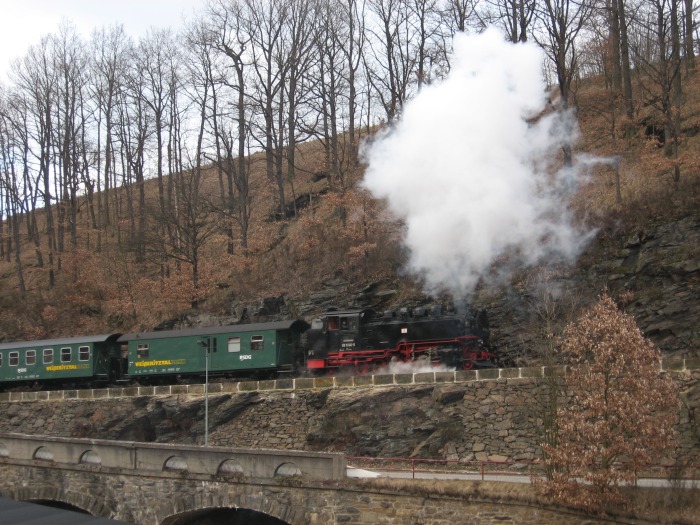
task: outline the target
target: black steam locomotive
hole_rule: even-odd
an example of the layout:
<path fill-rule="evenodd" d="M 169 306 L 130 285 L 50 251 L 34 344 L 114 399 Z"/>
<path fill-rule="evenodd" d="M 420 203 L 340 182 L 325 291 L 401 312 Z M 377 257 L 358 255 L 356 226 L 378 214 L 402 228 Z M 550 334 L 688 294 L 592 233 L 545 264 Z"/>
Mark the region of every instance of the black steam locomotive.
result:
<path fill-rule="evenodd" d="M 484 311 L 479 311 L 462 314 L 452 311 L 444 313 L 439 305 L 431 308 L 420 307 L 409 309 L 391 310 L 378 314 L 372 310 L 342 310 L 326 312 L 312 322 L 311 327 L 306 333 L 307 347 L 306 368 L 311 371 L 321 372 L 347 368 L 362 374 L 395 361 L 450 366 L 460 370 L 495 367 L 495 356 L 488 348 L 488 322 Z"/>

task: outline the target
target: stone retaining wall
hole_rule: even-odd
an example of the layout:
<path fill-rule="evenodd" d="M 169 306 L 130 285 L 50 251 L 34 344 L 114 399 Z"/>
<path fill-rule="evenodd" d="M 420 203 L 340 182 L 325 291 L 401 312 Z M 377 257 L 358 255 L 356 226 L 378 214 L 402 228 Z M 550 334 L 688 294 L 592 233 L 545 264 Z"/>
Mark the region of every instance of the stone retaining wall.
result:
<path fill-rule="evenodd" d="M 542 408 L 548 394 L 545 370 L 528 368 L 461 372 L 350 377 L 309 378 L 210 385 L 210 394 L 205 402 L 203 385 L 35 393 L 27 394 L 5 394 L 7 402 L 0 403 L 0 431 L 70 437 L 83 437 L 129 441 L 204 444 L 204 405 L 208 405 L 210 445 L 240 448 L 268 448 L 309 451 L 336 451 L 352 456 L 393 457 L 420 457 L 457 460 L 526 462 L 538 458 L 542 434 Z M 669 451 L 669 459 L 677 452 L 684 461 L 700 464 L 700 370 L 689 370 L 690 362 L 678 362 L 670 373 L 679 383 L 683 401 L 678 428 L 680 445 L 678 451 Z"/>

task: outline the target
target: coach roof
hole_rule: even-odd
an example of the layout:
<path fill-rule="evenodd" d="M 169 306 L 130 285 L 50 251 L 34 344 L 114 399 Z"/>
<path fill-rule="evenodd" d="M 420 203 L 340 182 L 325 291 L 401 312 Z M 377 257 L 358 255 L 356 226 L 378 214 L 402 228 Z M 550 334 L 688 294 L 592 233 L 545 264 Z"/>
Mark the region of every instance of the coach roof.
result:
<path fill-rule="evenodd" d="M 25 341 L 4 343 L 0 343 L 0 350 L 10 350 L 30 348 L 49 347 L 63 345 L 72 345 L 114 342 L 118 339 L 121 334 L 118 333 L 114 334 L 107 334 L 87 336 L 70 337 L 50 339 L 34 341 Z"/>
<path fill-rule="evenodd" d="M 120 342 L 126 342 L 134 340 L 147 340 L 191 336 L 193 337 L 232 333 L 244 333 L 270 331 L 292 330 L 301 332 L 309 328 L 309 324 L 302 320 L 287 320 L 274 322 L 203 327 L 158 331 L 124 334 L 117 340 Z"/>

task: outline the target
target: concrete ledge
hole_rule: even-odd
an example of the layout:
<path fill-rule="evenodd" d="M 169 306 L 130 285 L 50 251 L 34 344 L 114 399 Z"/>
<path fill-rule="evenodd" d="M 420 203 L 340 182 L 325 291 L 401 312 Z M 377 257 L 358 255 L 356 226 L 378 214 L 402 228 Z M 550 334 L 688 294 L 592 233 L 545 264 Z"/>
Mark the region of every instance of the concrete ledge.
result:
<path fill-rule="evenodd" d="M 25 464 L 29 461 L 39 465 L 41 461 L 34 458 L 37 448 L 44 448 L 52 454 L 51 468 L 74 468 L 80 464 L 84 453 L 89 450 L 98 457 L 102 467 L 118 469 L 122 472 L 129 471 L 134 474 L 151 476 L 170 475 L 181 470 L 194 474 L 218 475 L 220 466 L 226 461 L 233 461 L 242 467 L 243 475 L 247 477 L 269 479 L 279 477 L 279 467 L 290 463 L 300 471 L 303 478 L 326 481 L 346 479 L 346 460 L 344 454 L 266 449 L 253 449 L 145 443 L 91 439 L 80 439 L 10 433 L 0 434 L 0 439 L 7 453 L 3 462 Z M 167 468 L 168 460 L 175 456 L 180 460 L 180 465 L 185 465 L 184 470 L 177 467 Z"/>
<path fill-rule="evenodd" d="M 414 383 L 426 384 L 435 383 L 435 372 L 427 372 L 425 373 L 418 373 L 414 374 Z"/>
<path fill-rule="evenodd" d="M 394 375 L 390 375 L 389 374 L 385 375 L 380 375 L 374 376 L 374 385 L 393 385 L 394 383 Z"/>
<path fill-rule="evenodd" d="M 354 381 L 354 385 L 357 386 L 370 386 L 374 385 L 374 378 L 375 376 L 370 375 L 367 375 L 363 376 L 355 376 Z"/>
<path fill-rule="evenodd" d="M 478 375 L 476 370 L 464 370 L 460 371 L 455 371 L 455 382 L 463 382 L 478 381 Z"/>
<path fill-rule="evenodd" d="M 424 385 L 450 383 L 478 383 L 488 381 L 506 381 L 514 383 L 533 381 L 548 377 L 565 375 L 566 366 L 551 367 L 540 367 L 500 369 L 460 370 L 451 372 L 428 372 L 393 374 L 328 376 L 295 378 L 287 377 L 275 380 L 247 381 L 222 383 L 210 382 L 207 388 L 210 394 L 262 391 L 326 389 L 382 386 L 413 385 Z M 12 402 L 82 400 L 129 397 L 182 395 L 203 396 L 206 388 L 203 384 L 187 385 L 123 387 L 96 389 L 54 391 L 10 392 L 0 392 L 0 402 Z M 670 372 L 700 371 L 700 358 L 675 358 L 662 360 L 659 365 L 661 371 Z"/>
<path fill-rule="evenodd" d="M 414 379 L 414 375 L 412 374 L 395 374 L 394 377 L 395 384 L 401 384 L 403 385 L 408 384 L 412 384 Z"/>
<path fill-rule="evenodd" d="M 690 359 L 685 359 L 685 366 L 687 370 L 700 370 L 700 358 L 688 358 Z"/>
<path fill-rule="evenodd" d="M 335 383 L 336 387 L 350 387 L 354 386 L 354 377 L 352 376 L 341 376 L 335 378 Z"/>
<path fill-rule="evenodd" d="M 314 379 L 312 378 L 298 378 L 294 380 L 294 388 L 297 389 L 313 389 L 314 387 Z"/>
<path fill-rule="evenodd" d="M 485 369 L 483 370 L 478 370 L 477 373 L 478 380 L 492 380 L 500 378 L 500 369 Z"/>
<path fill-rule="evenodd" d="M 334 376 L 327 376 L 325 377 L 314 378 L 313 383 L 313 387 L 322 389 L 331 388 L 335 387 Z"/>
<path fill-rule="evenodd" d="M 275 383 L 275 389 L 280 390 L 286 390 L 293 389 L 294 387 L 294 380 L 291 378 L 287 378 L 283 379 L 278 379 Z"/>
<path fill-rule="evenodd" d="M 275 390 L 276 388 L 276 381 L 274 380 L 260 380 L 262 381 L 258 381 L 258 388 L 260 391 L 271 390 Z M 212 392 L 212 390 L 209 391 Z"/>
<path fill-rule="evenodd" d="M 530 368 L 520 368 L 520 377 L 525 378 L 539 378 L 543 377 L 543 367 L 532 367 Z"/>
<path fill-rule="evenodd" d="M 508 379 L 519 378 L 520 376 L 520 369 L 513 368 L 511 369 L 501 369 L 500 372 L 500 378 L 503 379 Z"/>
<path fill-rule="evenodd" d="M 454 382 L 455 380 L 455 372 L 435 372 L 435 382 L 438 383 Z"/>

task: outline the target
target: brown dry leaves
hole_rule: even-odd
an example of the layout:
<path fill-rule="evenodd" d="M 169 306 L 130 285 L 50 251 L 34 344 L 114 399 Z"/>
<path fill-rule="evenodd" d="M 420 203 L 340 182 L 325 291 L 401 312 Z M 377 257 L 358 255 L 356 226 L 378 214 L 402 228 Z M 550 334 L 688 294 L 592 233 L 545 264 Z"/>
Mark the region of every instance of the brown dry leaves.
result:
<path fill-rule="evenodd" d="M 679 399 L 676 384 L 659 373 L 659 352 L 642 334 L 633 319 L 620 311 L 610 297 L 605 294 L 599 302 L 565 330 L 561 349 L 571 368 L 565 379 L 571 397 L 557 410 L 558 438 L 554 445 L 542 445 L 554 473 L 551 479 L 542 484 L 545 493 L 559 502 L 593 511 L 603 512 L 612 505 L 625 505 L 619 485 L 634 482 L 638 473 L 648 466 L 660 463 L 665 453 L 674 449 L 674 425 L 678 416 Z"/>

